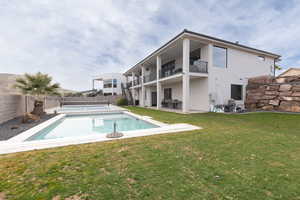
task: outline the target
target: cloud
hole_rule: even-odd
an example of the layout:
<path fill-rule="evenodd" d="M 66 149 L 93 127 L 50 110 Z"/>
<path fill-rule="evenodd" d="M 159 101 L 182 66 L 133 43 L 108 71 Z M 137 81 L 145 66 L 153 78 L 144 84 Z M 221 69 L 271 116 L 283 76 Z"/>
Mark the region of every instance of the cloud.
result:
<path fill-rule="evenodd" d="M 300 16 L 300 6 L 294 1 L 282 1 L 276 0 L 248 2 L 236 0 L 226 1 L 210 0 L 196 1 L 198 0 L 172 1 L 155 0 L 151 1 L 131 0 L 124 1 L 120 0 L 109 1 L 105 0 L 62 0 L 58 1 L 44 0 L 29 0 L 25 1 L 12 0 L 0 2 L 0 72 L 13 73 L 35 72 L 40 71 L 52 75 L 56 81 L 61 83 L 64 88 L 83 90 L 91 88 L 91 79 L 96 75 L 107 72 L 123 72 L 181 31 L 185 28 L 198 32 L 215 36 L 277 53 L 283 55 L 282 65 L 287 67 L 299 65 L 300 29 L 297 22 Z"/>

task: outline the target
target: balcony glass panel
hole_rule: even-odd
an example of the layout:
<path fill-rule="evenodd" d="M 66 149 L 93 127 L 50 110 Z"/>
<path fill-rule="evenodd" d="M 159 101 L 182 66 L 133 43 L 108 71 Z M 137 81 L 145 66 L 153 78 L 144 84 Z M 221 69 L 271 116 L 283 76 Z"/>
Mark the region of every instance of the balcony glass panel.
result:
<path fill-rule="evenodd" d="M 208 63 L 205 61 L 197 60 L 195 61 L 191 64 L 189 68 L 190 72 L 197 73 L 208 73 Z"/>
<path fill-rule="evenodd" d="M 156 73 L 150 73 L 149 75 L 145 75 L 144 78 L 144 83 L 150 82 L 156 80 L 157 78 Z"/>

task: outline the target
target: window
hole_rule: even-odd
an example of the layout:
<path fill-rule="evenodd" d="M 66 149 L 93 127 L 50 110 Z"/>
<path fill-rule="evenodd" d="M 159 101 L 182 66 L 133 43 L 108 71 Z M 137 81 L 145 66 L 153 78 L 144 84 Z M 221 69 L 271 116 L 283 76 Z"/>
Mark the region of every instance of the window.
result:
<path fill-rule="evenodd" d="M 220 47 L 214 46 L 213 51 L 213 63 L 215 67 L 223 68 L 227 68 L 227 48 Z"/>
<path fill-rule="evenodd" d="M 114 80 L 104 80 L 103 85 L 104 88 L 112 88 L 112 86 L 115 88 L 117 88 L 117 79 L 112 79 Z"/>
<path fill-rule="evenodd" d="M 200 60 L 201 50 L 200 48 L 198 49 L 197 49 L 191 52 L 190 55 L 190 65 L 193 65 L 195 61 L 196 61 Z"/>
<path fill-rule="evenodd" d="M 258 59 L 261 61 L 265 61 L 265 57 L 263 56 L 258 56 Z"/>
<path fill-rule="evenodd" d="M 171 100 L 172 98 L 172 89 L 170 88 L 165 88 L 164 91 L 164 99 L 167 100 Z"/>
<path fill-rule="evenodd" d="M 112 86 L 112 81 L 110 80 L 104 80 L 103 85 L 104 88 L 111 88 Z"/>
<path fill-rule="evenodd" d="M 163 65 L 162 66 L 162 77 L 166 77 L 174 74 L 175 64 L 175 60 L 174 60 L 172 61 L 171 61 Z"/>
<path fill-rule="evenodd" d="M 117 79 L 113 79 L 113 87 L 116 88 L 117 88 Z"/>
<path fill-rule="evenodd" d="M 242 95 L 243 97 L 242 93 L 243 87 L 242 85 L 236 85 L 232 84 L 231 87 L 231 99 L 238 100 L 242 100 Z"/>

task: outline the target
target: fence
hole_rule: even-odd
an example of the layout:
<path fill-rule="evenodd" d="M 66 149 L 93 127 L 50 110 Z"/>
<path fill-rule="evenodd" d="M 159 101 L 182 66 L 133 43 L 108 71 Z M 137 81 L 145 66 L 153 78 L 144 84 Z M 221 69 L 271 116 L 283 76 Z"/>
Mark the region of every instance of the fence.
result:
<path fill-rule="evenodd" d="M 82 96 L 84 97 L 63 97 L 62 100 L 63 102 L 67 102 L 72 103 L 72 102 L 77 103 L 75 102 L 80 102 L 80 104 L 91 104 L 99 102 L 109 102 L 111 104 L 116 104 L 118 99 L 119 99 L 123 96 L 121 95 L 115 95 L 111 96 L 104 96 L 88 97 Z"/>

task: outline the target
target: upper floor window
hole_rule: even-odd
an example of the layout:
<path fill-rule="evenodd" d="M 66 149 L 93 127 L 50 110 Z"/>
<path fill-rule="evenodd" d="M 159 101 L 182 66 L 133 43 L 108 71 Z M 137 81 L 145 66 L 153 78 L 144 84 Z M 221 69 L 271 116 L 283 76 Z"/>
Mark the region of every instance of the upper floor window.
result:
<path fill-rule="evenodd" d="M 113 79 L 113 87 L 116 88 L 117 88 L 117 79 Z"/>
<path fill-rule="evenodd" d="M 214 46 L 213 49 L 213 63 L 215 67 L 223 68 L 227 68 L 227 48 L 220 47 L 216 46 Z"/>
<path fill-rule="evenodd" d="M 112 81 L 110 80 L 104 80 L 103 85 L 104 88 L 111 88 L 112 86 Z"/>
<path fill-rule="evenodd" d="M 265 61 L 265 57 L 263 56 L 258 56 L 258 59 L 261 61 Z"/>

